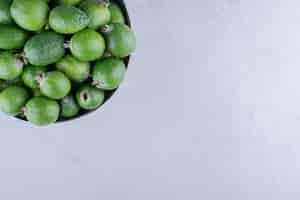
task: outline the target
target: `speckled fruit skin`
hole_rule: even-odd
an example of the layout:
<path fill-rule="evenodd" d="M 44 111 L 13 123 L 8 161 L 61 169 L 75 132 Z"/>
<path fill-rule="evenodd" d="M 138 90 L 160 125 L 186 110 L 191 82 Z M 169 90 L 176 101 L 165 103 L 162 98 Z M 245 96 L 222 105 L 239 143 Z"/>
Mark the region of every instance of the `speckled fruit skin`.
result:
<path fill-rule="evenodd" d="M 0 94 L 0 110 L 9 115 L 15 116 L 16 115 L 20 113 L 22 108 L 25 104 L 27 100 L 29 97 L 29 95 L 25 88 L 17 86 L 9 86 L 9 87 L 3 90 Z"/>
<path fill-rule="evenodd" d="M 13 23 L 13 22 L 10 12 L 10 6 L 12 2 L 12 0 L 0 0 L 0 24 L 9 24 Z"/>
<path fill-rule="evenodd" d="M 83 85 L 76 93 L 76 99 L 81 108 L 85 109 L 86 110 L 91 110 L 95 109 L 101 105 L 104 101 L 104 93 L 103 91 L 99 89 L 88 85 Z"/>
<path fill-rule="evenodd" d="M 94 81 L 98 82 L 98 83 L 97 87 L 106 90 L 112 90 L 117 88 L 121 84 L 124 79 L 126 71 L 125 65 L 123 61 L 117 58 L 107 58 L 96 62 L 95 67 L 94 65 L 92 76 Z"/>
<path fill-rule="evenodd" d="M 111 15 L 110 23 L 118 23 L 125 24 L 125 19 L 121 9 L 120 8 L 116 3 L 112 2 L 111 2 L 109 6 L 109 8 Z"/>
<path fill-rule="evenodd" d="M 62 5 L 55 8 L 50 12 L 49 23 L 50 27 L 55 31 L 62 34 L 73 34 L 83 29 L 88 26 L 89 22 L 89 18 L 85 12 L 73 6 L 68 6 Z"/>
<path fill-rule="evenodd" d="M 32 65 L 41 66 L 45 66 L 56 63 L 59 60 L 63 57 L 65 53 L 64 42 L 64 36 L 61 35 L 53 32 L 43 32 L 34 36 L 29 40 L 26 43 L 24 48 L 25 56 Z"/>
<path fill-rule="evenodd" d="M 108 7 L 109 4 L 104 2 L 100 2 L 99 0 L 84 0 L 80 6 L 87 14 L 89 16 L 90 20 L 88 27 L 93 29 L 97 29 L 104 25 L 108 24 L 110 21 L 111 16 L 110 11 Z"/>
<path fill-rule="evenodd" d="M 0 52 L 0 79 L 7 80 L 12 80 L 20 76 L 23 70 L 23 65 L 22 61 L 17 58 L 12 52 L 8 51 L 3 51 L 5 52 Z"/>
<path fill-rule="evenodd" d="M 28 34 L 23 30 L 14 25 L 0 25 L 0 49 L 9 50 L 13 49 L 17 49 L 22 48 L 28 36 Z"/>
<path fill-rule="evenodd" d="M 26 65 L 24 69 L 22 75 L 22 79 L 25 85 L 30 88 L 33 89 L 38 88 L 39 86 L 39 82 L 38 84 L 37 78 L 41 75 L 46 72 L 47 68 L 45 67 L 36 66 L 30 65 Z"/>
<path fill-rule="evenodd" d="M 73 56 L 82 61 L 93 61 L 98 59 L 101 58 L 105 50 L 105 41 L 102 35 L 91 29 L 87 29 L 77 33 L 71 38 L 70 45 L 70 49 L 73 55 Z"/>
<path fill-rule="evenodd" d="M 136 45 L 136 38 L 134 33 L 128 26 L 124 24 L 115 23 L 110 25 L 109 26 L 110 31 L 104 33 L 108 49 L 113 56 L 123 58 L 127 56 L 128 56 L 135 51 Z"/>
<path fill-rule="evenodd" d="M 43 126 L 51 124 L 57 121 L 59 117 L 60 108 L 58 103 L 54 100 L 44 97 L 33 97 L 32 99 L 28 101 L 25 107 L 25 115 L 28 121 L 35 125 L 39 126 Z"/>
<path fill-rule="evenodd" d="M 67 96 L 61 100 L 61 116 L 67 118 L 73 117 L 77 115 L 80 109 L 80 108 L 77 104 L 73 96 L 69 95 L 70 96 Z"/>
<path fill-rule="evenodd" d="M 43 28 L 47 21 L 47 19 L 49 8 L 47 2 L 42 0 L 13 0 L 13 2 L 10 9 L 12 18 L 13 18 L 16 23 L 24 29 L 30 31 L 37 31 Z"/>
<path fill-rule="evenodd" d="M 40 89 L 42 93 L 43 94 L 48 97 L 52 99 L 61 99 L 65 97 L 70 92 L 71 88 L 71 83 L 69 79 L 61 72 L 57 71 L 54 71 L 46 73 L 45 77 L 40 82 Z"/>
<path fill-rule="evenodd" d="M 81 82 L 85 80 L 89 77 L 90 71 L 90 63 L 81 61 L 71 55 L 66 55 L 65 57 L 61 59 L 57 64 L 56 62 L 56 68 L 61 71 L 65 73 L 70 79 L 77 82 Z"/>
<path fill-rule="evenodd" d="M 81 0 L 57 0 L 55 1 L 59 4 L 66 5 L 75 5 L 81 2 Z"/>

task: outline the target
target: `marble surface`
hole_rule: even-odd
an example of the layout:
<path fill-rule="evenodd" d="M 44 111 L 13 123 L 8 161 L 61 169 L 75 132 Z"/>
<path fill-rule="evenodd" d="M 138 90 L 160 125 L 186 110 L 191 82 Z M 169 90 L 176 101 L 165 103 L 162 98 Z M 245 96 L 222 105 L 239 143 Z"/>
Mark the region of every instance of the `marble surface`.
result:
<path fill-rule="evenodd" d="M 113 98 L 99 111 L 79 120 L 43 128 L 36 128 L 22 122 L 0 115 L 0 199 L 11 200 L 27 199 L 34 200 L 70 199 L 75 200 L 114 200 L 118 199 L 135 200 L 197 200 L 202 199 L 211 200 L 224 199 L 228 200 L 279 199 L 299 199 L 300 165 L 299 153 L 300 137 L 300 2 L 293 0 L 201 0 L 179 1 L 127 0 L 128 7 L 138 39 L 138 48 L 132 60 L 125 82 Z"/>

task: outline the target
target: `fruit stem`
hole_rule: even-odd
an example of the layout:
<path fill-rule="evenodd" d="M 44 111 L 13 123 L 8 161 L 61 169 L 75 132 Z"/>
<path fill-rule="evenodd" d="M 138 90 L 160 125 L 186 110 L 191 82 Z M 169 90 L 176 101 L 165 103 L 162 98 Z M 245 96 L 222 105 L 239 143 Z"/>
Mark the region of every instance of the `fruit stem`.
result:
<path fill-rule="evenodd" d="M 107 9 L 109 7 L 110 3 L 110 1 L 108 0 L 103 0 L 103 4 Z"/>
<path fill-rule="evenodd" d="M 65 41 L 64 46 L 64 48 L 68 49 L 72 46 L 71 45 L 70 41 Z"/>
<path fill-rule="evenodd" d="M 50 27 L 49 23 L 47 23 L 44 28 L 46 31 L 50 29 Z"/>
<path fill-rule="evenodd" d="M 80 98 L 82 101 L 87 101 L 89 98 L 89 93 L 87 91 L 83 91 L 82 93 L 81 91 Z"/>
<path fill-rule="evenodd" d="M 99 89 L 102 89 L 102 87 L 101 87 L 104 83 L 102 81 L 98 80 L 94 80 L 91 85 Z"/>
<path fill-rule="evenodd" d="M 45 73 L 41 73 L 36 76 L 38 77 L 35 77 L 35 79 L 40 85 L 44 79 L 45 79 L 46 75 Z"/>
<path fill-rule="evenodd" d="M 24 63 L 26 66 L 28 63 L 28 61 L 26 57 L 25 52 L 20 52 L 22 53 L 18 53 L 17 52 L 16 57 L 18 60 L 17 61 L 19 66 L 22 67 L 23 67 Z"/>
<path fill-rule="evenodd" d="M 20 116 L 24 118 L 26 117 L 26 107 L 22 107 L 24 108 L 21 108 Z"/>
<path fill-rule="evenodd" d="M 96 0 L 96 3 L 101 4 L 108 8 L 110 4 L 110 0 Z"/>
<path fill-rule="evenodd" d="M 105 25 L 101 27 L 100 31 L 103 33 L 110 33 L 112 30 L 112 26 L 108 25 Z"/>

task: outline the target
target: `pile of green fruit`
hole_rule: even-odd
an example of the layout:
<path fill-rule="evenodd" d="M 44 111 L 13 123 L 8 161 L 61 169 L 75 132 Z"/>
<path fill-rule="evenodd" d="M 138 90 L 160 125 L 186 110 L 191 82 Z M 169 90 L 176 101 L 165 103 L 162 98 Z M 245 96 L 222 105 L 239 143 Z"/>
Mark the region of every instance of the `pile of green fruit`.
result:
<path fill-rule="evenodd" d="M 38 126 L 44 126 L 60 120 L 74 118 L 87 111 L 94 110 L 103 104 L 107 94 L 116 89 L 124 79 L 126 68 L 124 61 L 135 49 L 136 45 L 135 35 L 126 23 L 125 16 L 117 2 L 106 0 L 0 0 L 0 110 L 9 115 L 24 119 Z"/>

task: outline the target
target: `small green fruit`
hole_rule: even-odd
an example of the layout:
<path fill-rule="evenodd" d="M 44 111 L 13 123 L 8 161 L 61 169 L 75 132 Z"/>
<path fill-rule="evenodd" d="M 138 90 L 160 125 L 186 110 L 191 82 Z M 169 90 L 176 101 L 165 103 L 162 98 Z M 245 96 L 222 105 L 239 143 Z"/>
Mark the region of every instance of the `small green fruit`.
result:
<path fill-rule="evenodd" d="M 80 109 L 75 100 L 73 96 L 69 95 L 70 96 L 67 96 L 61 100 L 61 116 L 67 118 L 73 117 L 77 115 Z"/>
<path fill-rule="evenodd" d="M 26 30 L 33 31 L 37 31 L 41 29 L 46 24 L 49 8 L 47 2 L 42 0 L 14 0 L 12 4 L 10 9 L 12 17 L 17 24 Z"/>
<path fill-rule="evenodd" d="M 0 79 L 7 80 L 12 80 L 18 77 L 22 73 L 23 69 L 23 62 L 12 53 L 8 51 L 3 51 L 5 52 L 0 52 Z"/>
<path fill-rule="evenodd" d="M 70 44 L 70 49 L 73 55 L 78 59 L 82 61 L 93 61 L 99 59 L 103 54 L 105 50 L 105 41 L 102 35 L 91 29 L 87 29 L 75 34 L 71 39 Z"/>
<path fill-rule="evenodd" d="M 25 113 L 24 113 L 28 121 L 38 126 L 44 126 L 56 122 L 59 117 L 60 108 L 58 103 L 54 100 L 49 99 L 45 97 L 33 97 L 32 99 L 28 101 L 25 107 Z"/>
<path fill-rule="evenodd" d="M 111 14 L 111 18 L 110 23 L 118 23 L 125 24 L 125 19 L 121 9 L 116 3 L 112 2 L 111 2 L 109 6 L 109 9 Z"/>
<path fill-rule="evenodd" d="M 105 96 L 103 91 L 97 88 L 87 85 L 80 87 L 76 94 L 76 99 L 81 108 L 88 110 L 92 110 L 95 109 L 101 105 L 104 101 Z"/>
<path fill-rule="evenodd" d="M 66 6 L 62 5 L 55 8 L 50 12 L 49 23 L 51 28 L 55 31 L 59 33 L 66 34 L 73 34 L 83 29 L 88 26 L 89 22 L 89 18 L 85 12 L 75 7 L 71 6 Z"/>
<path fill-rule="evenodd" d="M 27 34 L 24 30 L 21 29 L 14 25 L 0 25 L 0 49 L 3 49 L 8 50 L 21 48 L 23 47 L 28 35 Z"/>
<path fill-rule="evenodd" d="M 14 116 L 19 114 L 21 111 L 26 102 L 29 97 L 29 95 L 25 88 L 24 88 L 17 86 L 9 86 L 9 87 L 3 90 L 0 94 L 0 110 L 9 115 L 10 115 Z"/>
<path fill-rule="evenodd" d="M 113 23 L 115 24 L 108 25 L 103 28 L 104 35 L 106 40 L 108 51 L 110 51 L 113 56 L 122 58 L 128 56 L 135 51 L 136 45 L 136 38 L 134 33 L 127 25 L 123 24 Z"/>
<path fill-rule="evenodd" d="M 85 80 L 89 77 L 90 71 L 90 63 L 81 61 L 70 55 L 67 55 L 57 63 L 56 64 L 57 69 L 63 72 L 72 80 L 77 82 L 81 82 Z"/>
<path fill-rule="evenodd" d="M 10 14 L 10 6 L 12 2 L 12 0 L 0 0 L 0 24 L 9 24 L 13 23 L 13 21 Z"/>
<path fill-rule="evenodd" d="M 81 4 L 81 8 L 86 12 L 90 19 L 89 25 L 88 27 L 93 29 L 97 29 L 104 25 L 108 24 L 110 22 L 110 18 L 111 16 L 109 8 L 108 9 L 109 3 L 105 2 L 106 1 L 92 0 L 86 0 Z"/>
<path fill-rule="evenodd" d="M 22 79 L 25 85 L 30 88 L 33 89 L 38 88 L 39 86 L 39 84 L 37 80 L 46 72 L 47 68 L 45 67 L 36 66 L 30 65 L 26 65 L 28 66 L 25 66 L 22 76 Z"/>
<path fill-rule="evenodd" d="M 56 63 L 59 60 L 63 57 L 65 53 L 64 42 L 64 38 L 63 36 L 53 32 L 43 32 L 34 36 L 29 40 L 26 43 L 24 48 L 25 56 L 32 65 L 41 66 L 45 66 Z"/>
<path fill-rule="evenodd" d="M 71 83 L 69 79 L 61 72 L 57 71 L 54 71 L 46 73 L 44 77 L 42 76 L 40 80 L 39 81 L 40 89 L 42 93 L 43 94 L 48 97 L 52 99 L 61 99 L 65 97 L 70 92 L 71 88 Z"/>
<path fill-rule="evenodd" d="M 96 87 L 101 89 L 108 90 L 112 90 L 118 88 L 121 83 L 124 79 L 126 71 L 125 65 L 122 60 L 121 60 L 117 58 L 106 58 L 106 59 L 98 61 L 95 65 L 93 71 L 92 76 L 93 74 L 93 80 Z"/>

